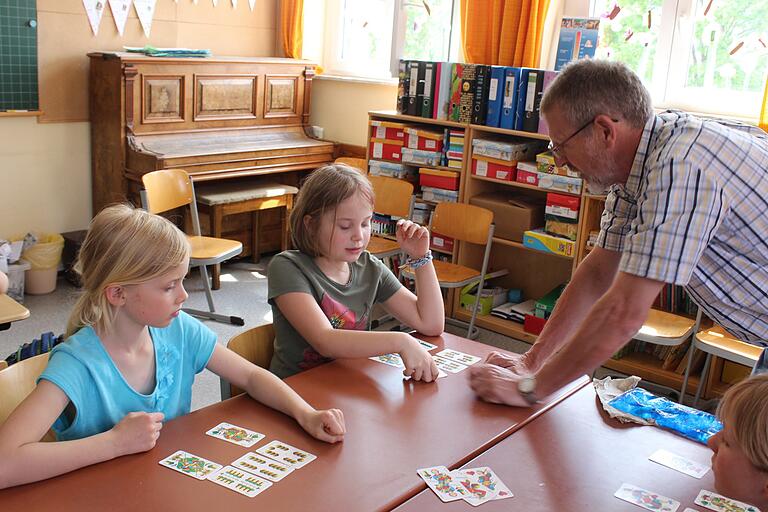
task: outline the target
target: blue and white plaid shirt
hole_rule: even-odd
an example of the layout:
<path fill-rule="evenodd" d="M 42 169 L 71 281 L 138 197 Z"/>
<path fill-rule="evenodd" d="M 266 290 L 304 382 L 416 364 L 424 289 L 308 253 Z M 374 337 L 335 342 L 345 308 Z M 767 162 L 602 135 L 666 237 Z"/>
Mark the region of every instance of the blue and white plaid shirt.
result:
<path fill-rule="evenodd" d="M 611 186 L 601 221 L 601 230 L 597 244 L 605 249 L 622 252 L 619 270 L 635 275 L 684 286 L 692 298 L 708 316 L 720 324 L 739 339 L 768 347 L 768 135 L 756 127 L 719 120 L 703 120 L 682 112 L 670 112 L 651 117 L 646 125 L 626 184 Z"/>

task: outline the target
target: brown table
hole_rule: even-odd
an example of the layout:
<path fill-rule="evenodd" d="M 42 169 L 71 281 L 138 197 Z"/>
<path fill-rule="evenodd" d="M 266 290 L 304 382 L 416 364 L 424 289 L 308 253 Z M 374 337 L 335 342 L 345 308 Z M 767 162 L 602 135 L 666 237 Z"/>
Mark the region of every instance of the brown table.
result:
<path fill-rule="evenodd" d="M 29 317 L 30 313 L 28 309 L 5 294 L 0 294 L 0 331 L 9 329 L 11 322 L 25 319 Z"/>
<path fill-rule="evenodd" d="M 578 512 L 585 511 L 637 512 L 644 509 L 612 496 L 624 482 L 681 501 L 680 512 L 687 506 L 697 510 L 704 510 L 693 503 L 701 489 L 714 490 L 712 470 L 708 472 L 699 480 L 648 460 L 652 453 L 662 448 L 700 463 L 709 464 L 712 452 L 707 447 L 653 426 L 625 425 L 609 418 L 603 411 L 592 386 L 587 386 L 569 397 L 547 414 L 542 415 L 464 466 L 468 468 L 488 466 L 503 480 L 515 496 L 508 499 L 493 501 L 481 505 L 482 512 L 505 511 L 547 512 L 558 511 Z M 397 508 L 395 512 L 472 511 L 478 510 L 463 500 L 444 504 L 431 490 L 426 490 Z"/>
<path fill-rule="evenodd" d="M 339 407 L 344 411 L 348 432 L 344 442 L 333 446 L 312 439 L 291 419 L 242 396 L 218 403 L 166 423 L 156 447 L 148 452 L 112 460 L 42 482 L 0 491 L 2 510 L 188 510 L 225 511 L 251 508 L 268 511 L 370 511 L 391 509 L 426 488 L 415 472 L 418 468 L 441 464 L 454 468 L 475 457 L 588 383 L 586 376 L 564 388 L 535 409 L 519 409 L 479 402 L 468 386 L 466 371 L 443 378 L 434 384 L 404 382 L 400 370 L 366 359 L 333 362 L 294 376 L 285 381 L 317 408 Z M 318 455 L 317 459 L 257 496 L 250 499 L 210 482 L 202 482 L 160 466 L 158 461 L 180 449 L 226 465 L 250 450 L 205 435 L 206 431 L 223 420 L 264 433 L 267 437 L 251 449 L 277 438 Z M 433 343 L 483 357 L 494 348 L 448 334 L 438 338 L 425 338 Z"/>

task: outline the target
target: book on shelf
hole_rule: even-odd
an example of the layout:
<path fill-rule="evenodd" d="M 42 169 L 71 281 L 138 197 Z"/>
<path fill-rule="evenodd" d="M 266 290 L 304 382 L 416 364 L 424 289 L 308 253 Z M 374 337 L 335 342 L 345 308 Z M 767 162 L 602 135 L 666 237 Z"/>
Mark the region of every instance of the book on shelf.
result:
<path fill-rule="evenodd" d="M 437 66 L 433 106 L 433 118 L 440 120 L 447 120 L 448 118 L 450 91 L 451 89 L 451 76 L 452 66 L 450 62 L 438 62 Z"/>
<path fill-rule="evenodd" d="M 449 103 L 448 120 L 455 122 L 459 121 L 461 94 L 461 87 L 462 81 L 461 77 L 463 72 L 464 64 L 458 63 L 452 63 L 451 79 L 451 83 L 449 97 Z"/>
<path fill-rule="evenodd" d="M 531 69 L 528 73 L 528 78 L 525 84 L 526 89 L 525 98 L 524 109 L 522 113 L 522 117 L 521 130 L 529 132 L 537 132 L 539 123 L 539 103 L 541 99 L 541 91 L 543 83 L 544 71 L 537 69 Z"/>
<path fill-rule="evenodd" d="M 459 111 L 457 121 L 461 123 L 470 123 L 472 119 L 474 96 L 474 92 L 478 65 L 474 64 L 464 64 L 462 67 L 460 88 L 461 87 L 459 102 Z"/>
<path fill-rule="evenodd" d="M 473 124 L 482 125 L 486 124 L 488 104 L 488 99 L 490 83 L 490 77 L 491 67 L 486 65 L 476 65 L 476 74 L 473 95 L 473 107 L 471 121 Z"/>
<path fill-rule="evenodd" d="M 500 123 L 503 97 L 504 87 L 503 88 L 505 67 L 501 66 L 491 66 L 489 83 L 488 88 L 486 116 L 485 125 L 491 127 L 499 127 Z"/>
<path fill-rule="evenodd" d="M 398 65 L 398 86 L 397 109 L 398 114 L 406 114 L 408 105 L 408 96 L 410 84 L 410 76 L 409 61 L 401 58 Z"/>
<path fill-rule="evenodd" d="M 425 62 L 424 65 L 425 70 L 424 73 L 424 81 L 420 117 L 431 118 L 433 113 L 433 107 L 436 72 L 436 62 Z"/>
<path fill-rule="evenodd" d="M 415 116 L 417 115 L 417 90 L 419 82 L 419 61 L 408 61 L 409 71 L 407 105 L 405 114 Z"/>
<path fill-rule="evenodd" d="M 500 122 L 499 127 L 507 129 L 515 129 L 515 115 L 517 107 L 517 99 L 520 86 L 521 72 L 521 68 L 515 67 L 506 67 L 504 73 L 504 86 L 502 100 L 502 105 L 500 117 Z"/>

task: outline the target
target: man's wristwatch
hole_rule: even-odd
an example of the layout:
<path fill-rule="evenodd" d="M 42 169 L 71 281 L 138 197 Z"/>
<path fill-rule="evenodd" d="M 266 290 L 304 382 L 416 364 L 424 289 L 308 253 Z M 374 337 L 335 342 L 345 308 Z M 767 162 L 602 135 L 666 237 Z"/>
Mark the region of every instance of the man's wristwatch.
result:
<path fill-rule="evenodd" d="M 532 376 L 527 376 L 529 377 L 524 377 L 517 382 L 517 388 L 519 393 L 523 398 L 529 405 L 533 405 L 538 402 L 538 398 L 535 393 L 536 385 L 536 379 Z"/>

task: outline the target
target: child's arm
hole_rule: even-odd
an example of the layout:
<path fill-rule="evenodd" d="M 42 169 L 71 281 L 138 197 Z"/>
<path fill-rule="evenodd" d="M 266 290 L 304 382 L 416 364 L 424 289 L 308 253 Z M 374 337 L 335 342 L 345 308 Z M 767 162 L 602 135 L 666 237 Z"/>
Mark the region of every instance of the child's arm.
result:
<path fill-rule="evenodd" d="M 69 403 L 67 395 L 57 386 L 46 380 L 41 380 L 36 388 L 17 408 L 0 428 L 0 488 L 42 480 L 123 455 L 149 450 L 154 446 L 162 426 L 163 413 L 130 413 L 109 431 L 79 440 L 56 442 L 39 442 Z"/>
<path fill-rule="evenodd" d="M 404 286 L 399 290 L 383 304 L 386 310 L 400 321 L 426 335 L 437 336 L 443 333 L 445 320 L 443 299 L 434 267 L 431 261 L 414 270 L 416 286 L 416 296 Z M 397 225 L 397 240 L 410 259 L 416 260 L 424 256 L 429 249 L 429 233 L 426 228 L 407 220 L 400 220 Z"/>
<path fill-rule="evenodd" d="M 274 299 L 281 312 L 302 337 L 322 356 L 334 358 L 362 358 L 396 352 L 400 354 L 406 367 L 403 373 L 412 377 L 416 380 L 432 381 L 437 378 L 438 370 L 430 354 L 419 344 L 417 339 L 405 333 L 386 331 L 369 331 L 334 329 L 314 298 L 309 294 L 301 292 L 290 292 L 279 296 Z"/>
<path fill-rule="evenodd" d="M 247 391 L 250 396 L 261 403 L 295 418 L 305 431 L 314 437 L 325 442 L 334 443 L 342 440 L 346 431 L 342 412 L 337 409 L 315 410 L 284 382 L 270 372 L 251 363 L 232 351 L 218 344 L 206 367 L 232 384 Z"/>

